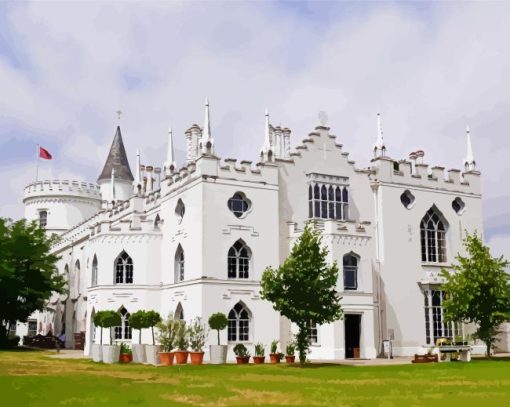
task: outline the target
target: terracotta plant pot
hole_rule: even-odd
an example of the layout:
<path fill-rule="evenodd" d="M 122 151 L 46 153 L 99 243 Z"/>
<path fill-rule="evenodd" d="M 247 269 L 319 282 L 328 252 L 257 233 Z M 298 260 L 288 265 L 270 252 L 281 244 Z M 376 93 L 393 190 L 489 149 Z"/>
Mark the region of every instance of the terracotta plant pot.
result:
<path fill-rule="evenodd" d="M 286 363 L 289 364 L 293 364 L 295 361 L 295 355 L 290 356 L 288 355 L 286 356 L 285 357 Z"/>
<path fill-rule="evenodd" d="M 160 361 L 160 364 L 164 366 L 169 366 L 173 365 L 174 359 L 174 353 L 172 352 L 158 352 Z"/>
<path fill-rule="evenodd" d="M 176 351 L 175 353 L 174 351 L 175 357 L 175 363 L 178 364 L 186 364 L 187 362 L 189 352 L 187 351 Z"/>
<path fill-rule="evenodd" d="M 254 364 L 263 364 L 265 361 L 265 356 L 253 356 L 253 360 Z"/>
<path fill-rule="evenodd" d="M 119 362 L 124 363 L 128 363 L 132 362 L 132 354 L 122 353 L 121 353 L 119 357 Z"/>
<path fill-rule="evenodd" d="M 203 364 L 204 352 L 189 352 L 192 366 L 193 365 L 199 365 Z"/>
<path fill-rule="evenodd" d="M 237 365 L 238 364 L 248 364 L 249 362 L 249 356 L 236 356 Z"/>
<path fill-rule="evenodd" d="M 280 359 L 279 354 L 275 353 L 277 354 L 270 354 L 270 363 L 274 364 L 276 363 L 280 363 Z"/>

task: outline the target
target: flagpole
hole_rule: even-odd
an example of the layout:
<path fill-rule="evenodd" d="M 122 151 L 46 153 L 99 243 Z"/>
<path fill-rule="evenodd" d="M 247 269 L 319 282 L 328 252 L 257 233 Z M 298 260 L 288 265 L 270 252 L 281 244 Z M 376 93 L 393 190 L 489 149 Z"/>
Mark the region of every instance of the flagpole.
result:
<path fill-rule="evenodd" d="M 36 178 L 35 180 L 37 183 L 38 179 L 38 171 L 39 163 L 40 151 L 40 147 L 38 143 L 37 145 L 37 149 L 36 166 Z"/>

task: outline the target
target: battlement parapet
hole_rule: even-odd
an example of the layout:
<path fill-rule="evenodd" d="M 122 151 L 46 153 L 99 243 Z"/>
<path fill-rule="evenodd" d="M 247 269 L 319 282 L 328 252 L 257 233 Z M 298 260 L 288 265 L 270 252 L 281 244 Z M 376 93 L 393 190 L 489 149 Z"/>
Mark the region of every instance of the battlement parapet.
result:
<path fill-rule="evenodd" d="M 388 157 L 379 157 L 371 161 L 374 165 L 370 168 L 372 171 L 369 178 L 373 181 L 377 181 L 405 186 L 427 188 L 452 192 L 458 192 L 472 194 L 481 194 L 480 179 L 480 172 L 476 171 L 467 171 L 463 172 L 458 169 L 450 169 L 446 171 L 444 167 L 438 166 L 431 167 L 425 163 L 417 163 L 413 165 L 410 161 L 405 160 L 395 161 Z"/>
<path fill-rule="evenodd" d="M 38 181 L 31 183 L 24 188 L 24 197 L 23 202 L 29 199 L 34 198 L 48 197 L 61 196 L 59 197 L 68 196 L 87 198 L 97 200 L 101 200 L 100 188 L 98 185 L 91 183 L 68 180 L 46 180 L 42 181 Z"/>

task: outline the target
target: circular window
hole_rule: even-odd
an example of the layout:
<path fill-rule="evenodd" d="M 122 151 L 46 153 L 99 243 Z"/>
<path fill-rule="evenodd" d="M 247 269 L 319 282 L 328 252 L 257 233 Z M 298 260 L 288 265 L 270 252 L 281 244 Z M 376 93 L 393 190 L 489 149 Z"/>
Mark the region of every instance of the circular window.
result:
<path fill-rule="evenodd" d="M 249 211 L 251 207 L 251 203 L 242 192 L 236 192 L 228 201 L 228 207 L 231 212 L 238 218 L 242 217 Z"/>
<path fill-rule="evenodd" d="M 464 202 L 461 198 L 457 197 L 452 202 L 452 207 L 455 212 L 459 215 L 461 215 L 464 211 L 465 207 L 465 203 Z"/>
<path fill-rule="evenodd" d="M 415 199 L 414 195 L 408 190 L 405 191 L 405 192 L 401 194 L 400 199 L 402 204 L 405 208 L 409 209 L 413 206 Z"/>
<path fill-rule="evenodd" d="M 179 225 L 181 223 L 185 213 L 185 206 L 182 201 L 183 200 L 179 199 L 176 206 L 175 211 L 175 213 L 178 219 L 178 220 Z"/>

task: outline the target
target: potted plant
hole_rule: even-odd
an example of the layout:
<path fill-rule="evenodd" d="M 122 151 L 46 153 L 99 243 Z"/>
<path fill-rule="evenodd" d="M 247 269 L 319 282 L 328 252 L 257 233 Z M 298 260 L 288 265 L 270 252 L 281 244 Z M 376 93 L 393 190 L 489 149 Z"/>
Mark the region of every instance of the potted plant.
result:
<path fill-rule="evenodd" d="M 280 352 L 277 352 L 277 349 L 279 341 L 274 339 L 271 343 L 270 352 L 270 362 L 274 364 L 275 363 L 280 363 L 284 355 Z"/>
<path fill-rule="evenodd" d="M 237 364 L 248 364 L 250 357 L 248 350 L 244 344 L 238 344 L 233 347 L 234 354 L 235 352 Z"/>
<path fill-rule="evenodd" d="M 208 321 L 210 328 L 217 331 L 217 337 L 218 345 L 210 345 L 210 363 L 215 364 L 222 364 L 226 363 L 226 359 L 228 346 L 226 345 L 220 345 L 220 331 L 226 328 L 228 324 L 228 320 L 225 314 L 221 313 L 216 313 L 211 315 Z"/>
<path fill-rule="evenodd" d="M 286 361 L 287 364 L 291 364 L 295 362 L 295 349 L 296 347 L 294 342 L 289 342 L 286 347 L 286 353 L 285 357 Z"/>
<path fill-rule="evenodd" d="M 131 348 L 125 343 L 121 343 L 120 347 L 120 351 L 119 362 L 124 363 L 129 363 L 133 360 Z"/>
<path fill-rule="evenodd" d="M 264 345 L 261 343 L 257 343 L 255 346 L 255 355 L 253 356 L 253 360 L 255 364 L 263 364 L 265 360 L 265 356 Z"/>
<path fill-rule="evenodd" d="M 101 362 L 102 360 L 102 326 L 101 319 L 103 315 L 104 311 L 99 311 L 94 315 L 93 319 L 94 329 L 96 328 L 94 327 L 100 327 L 100 342 L 99 344 L 95 343 L 92 344 L 92 360 L 95 362 Z"/>
<path fill-rule="evenodd" d="M 132 361 L 135 363 L 146 363 L 145 345 L 142 344 L 141 337 L 142 329 L 147 328 L 146 312 L 144 310 L 140 310 L 135 312 L 129 316 L 129 323 L 130 327 L 139 331 L 139 340 L 137 344 L 132 344 Z M 122 348 L 121 351 L 122 354 Z"/>
<path fill-rule="evenodd" d="M 161 365 L 168 366 L 173 365 L 174 357 L 173 349 L 174 349 L 176 337 L 176 322 L 173 318 L 171 313 L 166 320 L 158 323 L 157 327 L 159 331 L 158 339 L 161 345 L 162 349 L 158 352 Z"/>
<path fill-rule="evenodd" d="M 120 349 L 120 345 L 112 345 L 112 335 L 111 328 L 117 326 L 121 325 L 121 316 L 115 311 L 109 310 L 111 311 L 103 311 L 102 317 L 100 318 L 101 328 L 109 328 L 110 344 L 108 345 L 103 345 L 102 350 L 102 359 L 104 363 L 116 363 L 119 361 Z"/>
<path fill-rule="evenodd" d="M 145 312 L 145 328 L 151 328 L 152 338 L 152 345 L 145 345 L 145 351 L 147 363 L 157 366 L 159 363 L 159 352 L 162 348 L 161 345 L 156 345 L 155 342 L 154 328 L 157 324 L 161 322 L 161 317 L 159 313 L 155 311 L 150 310 Z"/>
<path fill-rule="evenodd" d="M 175 320 L 176 335 L 175 340 L 175 344 L 178 350 L 174 352 L 176 364 L 186 364 L 189 355 L 188 348 L 189 344 L 188 335 L 188 330 L 186 326 L 186 322 L 182 320 Z"/>
<path fill-rule="evenodd" d="M 191 365 L 199 365 L 203 363 L 203 358 L 204 354 L 203 349 L 205 345 L 207 333 L 206 328 L 202 323 L 200 317 L 196 317 L 191 323 L 189 327 L 189 338 L 190 346 L 192 350 L 190 353 Z"/>

